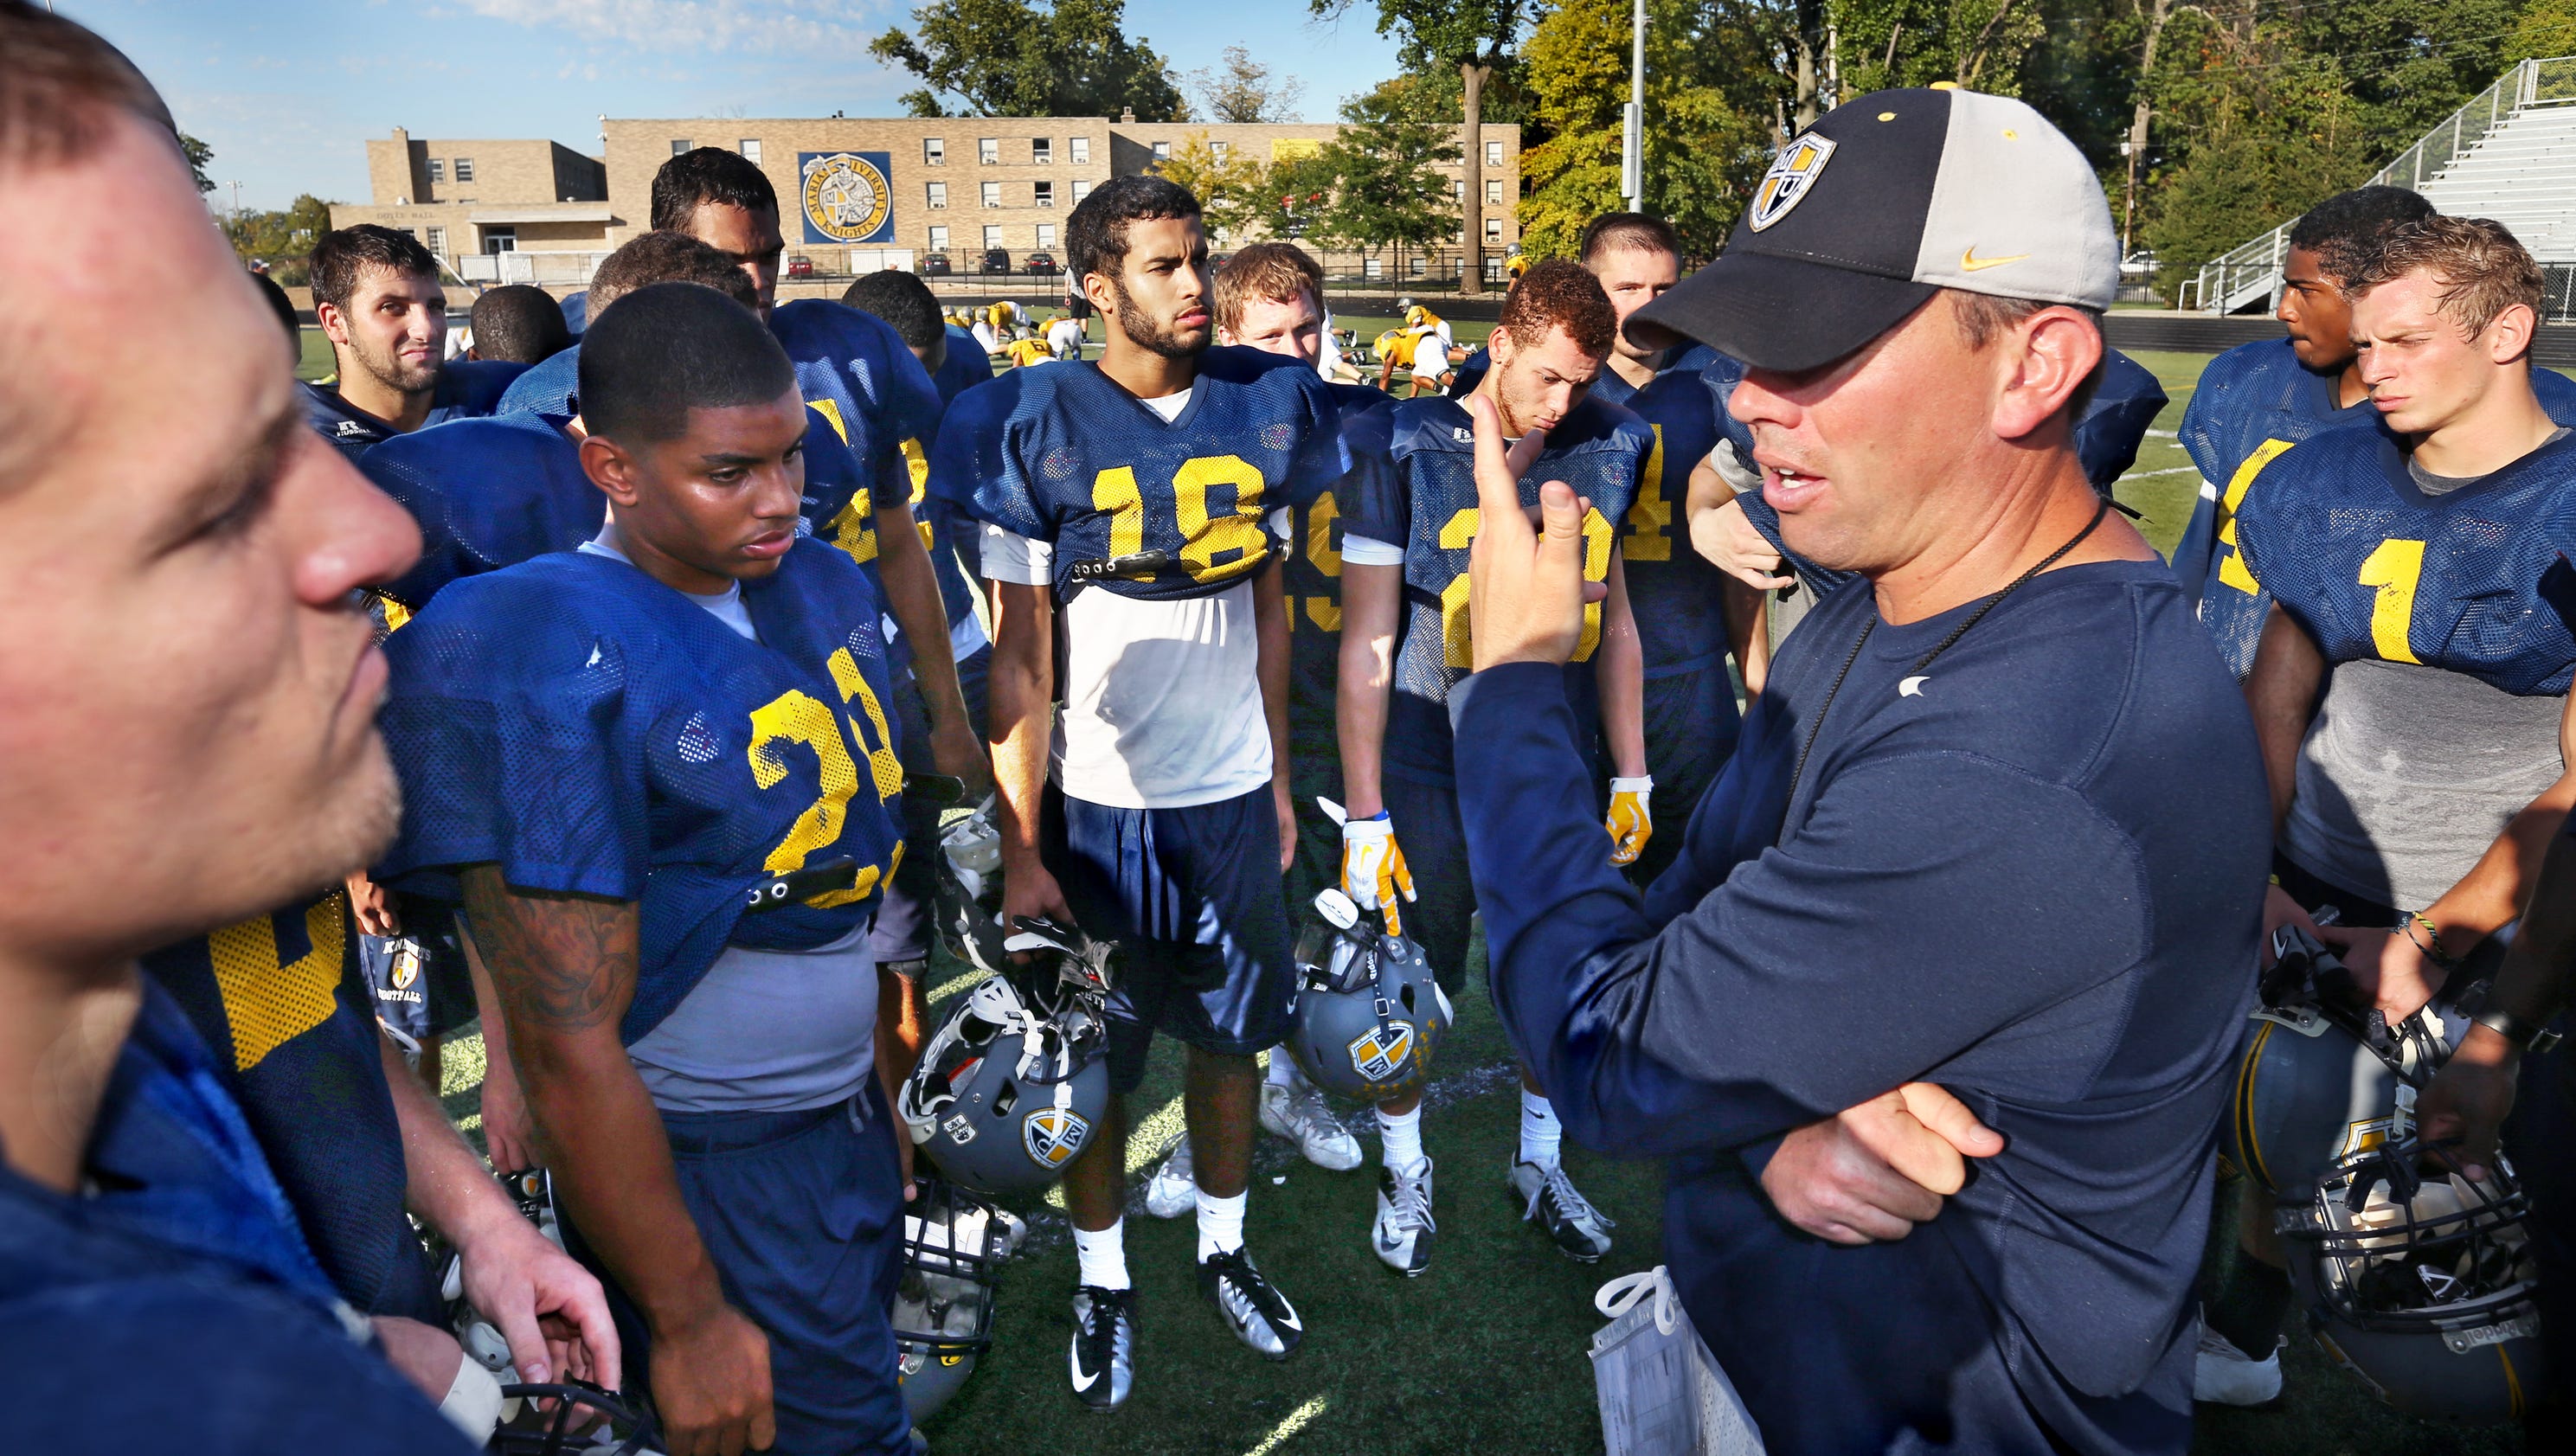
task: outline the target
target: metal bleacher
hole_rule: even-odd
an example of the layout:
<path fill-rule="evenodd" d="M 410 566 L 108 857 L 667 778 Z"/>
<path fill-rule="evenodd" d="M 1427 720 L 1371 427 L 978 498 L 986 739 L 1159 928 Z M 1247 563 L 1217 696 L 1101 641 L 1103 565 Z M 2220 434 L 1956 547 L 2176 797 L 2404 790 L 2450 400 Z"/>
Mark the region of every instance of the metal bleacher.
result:
<path fill-rule="evenodd" d="M 2492 218 L 2510 228 L 2544 267 L 2548 319 L 2576 320 L 2576 56 L 2521 61 L 2368 180 L 2372 183 L 2419 190 L 2445 215 Z M 2205 264 L 2178 292 L 2177 308 L 2212 314 L 2269 311 L 2276 299 L 2289 228 L 2286 224 Z"/>

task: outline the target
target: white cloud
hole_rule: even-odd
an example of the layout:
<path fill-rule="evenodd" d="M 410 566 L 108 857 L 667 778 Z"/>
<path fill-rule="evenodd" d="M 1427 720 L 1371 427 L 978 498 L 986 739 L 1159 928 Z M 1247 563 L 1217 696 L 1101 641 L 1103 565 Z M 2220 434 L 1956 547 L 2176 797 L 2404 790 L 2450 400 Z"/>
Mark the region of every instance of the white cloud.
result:
<path fill-rule="evenodd" d="M 899 21 L 909 8 L 883 3 L 850 4 L 845 0 L 455 0 L 470 13 L 530 28 L 560 30 L 591 43 L 617 45 L 645 52 L 793 54 L 808 57 L 864 54 L 867 44 L 891 20 Z"/>

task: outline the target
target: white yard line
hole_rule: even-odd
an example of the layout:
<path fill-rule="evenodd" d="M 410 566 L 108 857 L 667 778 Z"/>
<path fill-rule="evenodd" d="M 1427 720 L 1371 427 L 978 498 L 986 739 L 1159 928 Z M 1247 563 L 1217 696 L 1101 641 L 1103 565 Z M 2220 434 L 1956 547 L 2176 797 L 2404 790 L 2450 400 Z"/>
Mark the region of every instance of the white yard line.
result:
<path fill-rule="evenodd" d="M 1273 1456 L 1286 1440 L 1307 1426 L 1328 1408 L 1328 1398 L 1317 1395 L 1296 1408 L 1275 1427 L 1256 1445 L 1246 1452 L 1244 1456 Z"/>

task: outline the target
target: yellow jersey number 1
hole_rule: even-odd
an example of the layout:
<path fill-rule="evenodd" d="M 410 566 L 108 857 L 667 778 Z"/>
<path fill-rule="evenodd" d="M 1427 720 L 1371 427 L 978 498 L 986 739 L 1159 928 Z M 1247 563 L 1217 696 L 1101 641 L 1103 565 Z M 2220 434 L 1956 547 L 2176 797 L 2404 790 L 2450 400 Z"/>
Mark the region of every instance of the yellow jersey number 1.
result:
<path fill-rule="evenodd" d="M 1182 463 L 1173 476 L 1174 518 L 1183 541 L 1182 562 L 1193 581 L 1206 585 L 1228 581 L 1251 570 L 1263 551 L 1261 517 L 1266 481 L 1258 467 L 1235 454 L 1194 457 Z M 1119 558 L 1143 551 L 1146 501 L 1132 466 L 1103 468 L 1094 479 L 1093 508 L 1112 516 L 1108 555 Z M 1236 498 L 1233 511 L 1211 516 L 1207 493 L 1214 486 L 1233 486 Z"/>

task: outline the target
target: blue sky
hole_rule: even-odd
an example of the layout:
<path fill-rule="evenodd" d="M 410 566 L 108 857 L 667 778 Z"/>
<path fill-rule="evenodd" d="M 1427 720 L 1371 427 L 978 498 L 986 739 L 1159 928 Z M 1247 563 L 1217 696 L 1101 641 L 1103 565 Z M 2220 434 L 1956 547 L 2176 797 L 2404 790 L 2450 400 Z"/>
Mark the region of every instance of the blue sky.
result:
<path fill-rule="evenodd" d="M 163 90 L 183 128 L 212 145 L 219 204 L 230 205 L 236 179 L 243 207 L 280 208 L 301 191 L 348 202 L 367 197 L 362 141 L 405 125 L 417 136 L 547 137 L 595 152 L 598 117 L 892 115 L 911 80 L 870 58 L 866 44 L 890 25 L 907 24 L 915 0 L 56 0 L 58 8 L 120 45 Z M 1334 28 L 1310 25 L 1304 0 L 1263 0 L 1219 6 L 1204 0 L 1128 0 L 1126 25 L 1183 70 L 1215 65 L 1224 46 L 1241 43 L 1275 70 L 1304 80 L 1306 117 L 1327 120 L 1339 100 L 1395 73 L 1394 45 L 1374 32 L 1374 6 L 1362 0 Z"/>

